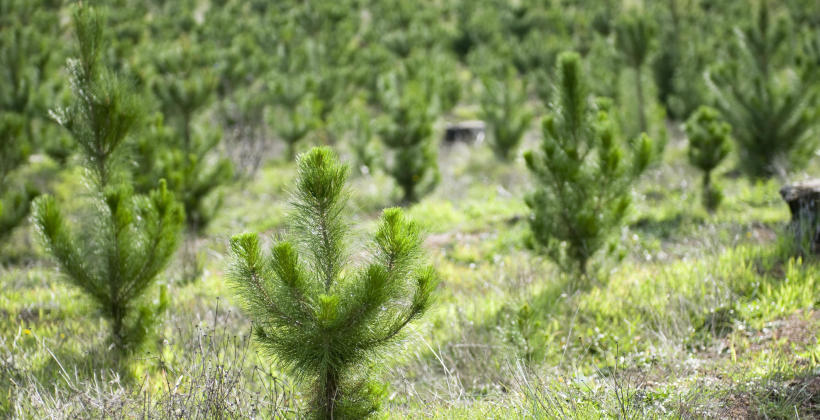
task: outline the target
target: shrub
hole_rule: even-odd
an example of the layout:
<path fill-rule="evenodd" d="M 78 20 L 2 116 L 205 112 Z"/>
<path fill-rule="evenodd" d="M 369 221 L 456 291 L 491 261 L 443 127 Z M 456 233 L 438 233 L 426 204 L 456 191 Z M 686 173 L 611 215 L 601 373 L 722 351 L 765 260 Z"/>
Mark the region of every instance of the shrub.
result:
<path fill-rule="evenodd" d="M 378 128 L 379 137 L 391 153 L 390 159 L 387 163 L 386 171 L 395 179 L 403 193 L 403 202 L 408 203 L 416 202 L 419 198 L 433 189 L 439 181 L 436 146 L 432 139 L 432 130 L 433 116 L 424 87 L 419 83 L 413 81 L 399 83 L 394 79 L 386 79 L 387 83 L 382 86 L 381 103 L 387 114 Z"/>
<path fill-rule="evenodd" d="M 791 51 L 792 43 L 787 34 L 789 22 L 784 18 L 773 20 L 767 1 L 762 1 L 757 10 L 757 15 L 747 27 L 735 29 L 736 43 L 724 65 L 713 69 L 707 73 L 707 82 L 715 97 L 717 107 L 732 127 L 741 169 L 750 177 L 769 177 L 783 170 L 799 169 L 805 166 L 819 143 L 815 130 L 818 119 L 817 105 L 818 91 L 817 77 L 820 71 L 815 63 L 807 62 L 801 65 Z"/>
<path fill-rule="evenodd" d="M 154 177 L 148 188 L 155 184 L 158 178 L 167 179 L 169 189 L 173 191 L 184 206 L 188 228 L 191 233 L 197 234 L 208 225 L 220 207 L 221 199 L 206 203 L 206 199 L 221 185 L 232 179 L 232 164 L 225 158 L 211 159 L 210 156 L 222 140 L 222 133 L 210 127 L 206 128 L 195 124 L 195 118 L 202 113 L 211 100 L 217 81 L 216 77 L 207 67 L 208 63 L 201 57 L 206 55 L 203 49 L 186 40 L 172 45 L 156 56 L 155 64 L 157 76 L 153 78 L 152 88 L 162 107 L 163 114 L 171 132 L 161 138 L 161 143 L 146 137 L 141 141 L 151 143 L 147 148 L 155 162 Z"/>
<path fill-rule="evenodd" d="M 556 73 L 558 80 L 551 112 L 543 121 L 543 138 L 540 152 L 526 151 L 525 160 L 535 179 L 536 189 L 526 200 L 531 210 L 530 223 L 533 245 L 544 251 L 566 271 L 576 272 L 586 277 L 589 260 L 600 250 L 606 248 L 607 253 L 614 251 L 614 246 L 605 247 L 613 233 L 619 230 L 630 204 L 631 183 L 645 170 L 653 154 L 651 140 L 645 135 L 634 141 L 636 147 L 628 148 L 623 141 L 615 136 L 615 131 L 606 111 L 596 109 L 590 102 L 579 56 L 575 53 L 563 53 L 559 57 Z M 630 159 L 625 156 L 627 149 L 633 151 Z"/>
<path fill-rule="evenodd" d="M 628 13 L 621 18 L 616 26 L 616 45 L 629 67 L 633 69 L 635 76 L 635 85 L 638 108 L 638 113 L 641 132 L 647 132 L 647 126 L 642 78 L 643 68 L 649 54 L 654 35 L 654 29 L 651 25 L 648 16 L 642 13 Z"/>
<path fill-rule="evenodd" d="M 287 159 L 292 162 L 296 155 L 296 145 L 321 123 L 319 117 L 322 105 L 310 92 L 314 84 L 314 80 L 298 74 L 296 69 L 287 69 L 288 73 L 273 73 L 267 82 L 273 104 L 267 115 L 268 124 L 281 140 L 285 142 Z M 294 56 L 291 53 L 288 57 Z"/>
<path fill-rule="evenodd" d="M 160 294 L 159 305 L 151 305 L 142 299 L 175 250 L 184 215 L 183 211 L 163 182 L 147 196 L 135 195 L 123 180 L 126 176 L 121 171 L 116 158 L 139 121 L 140 105 L 124 83 L 99 62 L 99 55 L 103 48 L 102 28 L 104 23 L 98 14 L 86 6 L 80 6 L 73 17 L 79 45 L 80 58 L 68 62 L 74 90 L 74 100 L 71 106 L 58 114 L 59 121 L 70 132 L 83 155 L 91 178 L 93 203 L 85 214 L 79 215 L 81 230 L 74 229 L 63 216 L 54 197 L 40 196 L 33 204 L 33 221 L 47 249 L 57 262 L 66 279 L 86 293 L 109 322 L 114 346 L 120 353 L 135 349 L 147 336 L 165 306 L 164 292 Z"/>
<path fill-rule="evenodd" d="M 490 129 L 489 144 L 497 156 L 504 160 L 508 160 L 514 156 L 515 151 L 532 120 L 533 114 L 527 109 L 526 104 L 527 97 L 525 89 L 521 82 L 511 74 L 507 79 L 503 81 L 488 79 L 483 82 L 484 93 L 481 99 L 481 116 L 487 123 Z"/>
<path fill-rule="evenodd" d="M 36 193 L 31 187 L 20 188 L 12 187 L 11 174 L 27 161 L 31 146 L 24 135 L 25 118 L 18 114 L 9 112 L 0 114 L 0 240 L 9 234 L 28 215 L 29 203 Z"/>
<path fill-rule="evenodd" d="M 657 4 L 656 12 L 660 19 L 659 48 L 651 64 L 656 90 L 656 97 L 670 117 L 679 120 L 684 120 L 693 113 L 698 106 L 704 102 L 702 75 L 706 61 L 710 59 L 714 51 L 712 37 L 703 32 L 701 27 L 690 24 L 696 12 L 689 10 L 680 10 L 679 0 L 671 0 L 667 3 Z"/>
<path fill-rule="evenodd" d="M 383 211 L 373 242 L 373 255 L 365 267 L 355 271 L 348 267 L 348 227 L 343 219 L 347 197 L 345 185 L 348 172 L 328 148 L 315 148 L 300 157 L 291 218 L 294 235 L 291 240 L 275 243 L 269 257 L 262 257 L 257 234 L 243 234 L 232 238 L 233 265 L 230 278 L 248 313 L 255 322 L 255 338 L 280 366 L 298 378 L 312 384 L 311 414 L 317 418 L 361 418 L 377 410 L 382 388 L 369 379 L 369 367 L 373 359 L 399 338 L 405 326 L 420 316 L 429 308 L 437 277 L 431 267 L 422 265 L 422 239 L 418 226 L 406 218 L 398 207 Z"/>
<path fill-rule="evenodd" d="M 60 41 L 59 4 L 45 0 L 31 0 L 29 1 L 4 1 L 0 6 L 0 25 L 3 29 L 0 35 L 0 113 L 12 113 L 22 118 L 23 128 L 19 141 L 25 140 L 31 151 L 43 150 L 60 163 L 64 163 L 69 152 L 68 139 L 58 131 L 58 127 L 49 120 L 46 107 L 48 102 L 52 101 L 62 83 L 55 75 L 54 64 L 61 55 Z"/>
<path fill-rule="evenodd" d="M 720 187 L 711 180 L 711 172 L 723 161 L 730 151 L 730 138 L 731 126 L 720 119 L 718 111 L 710 107 L 702 106 L 688 119 L 685 127 L 689 140 L 688 158 L 691 164 L 703 171 L 702 186 L 702 201 L 705 207 L 710 211 L 716 210 L 722 200 L 723 196 Z"/>

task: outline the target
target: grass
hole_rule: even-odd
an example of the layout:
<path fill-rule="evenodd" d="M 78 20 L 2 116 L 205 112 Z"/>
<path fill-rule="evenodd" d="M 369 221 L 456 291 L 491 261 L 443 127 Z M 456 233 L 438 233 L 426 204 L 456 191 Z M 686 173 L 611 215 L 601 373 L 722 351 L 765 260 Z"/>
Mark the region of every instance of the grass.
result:
<path fill-rule="evenodd" d="M 382 418 L 790 418 L 820 417 L 820 337 L 820 266 L 812 256 L 801 260 L 782 230 L 790 216 L 778 195 L 779 181 L 751 183 L 741 178 L 720 176 L 727 198 L 714 215 L 700 209 L 697 172 L 686 164 L 683 142 L 671 139 L 664 164 L 652 170 L 635 189 L 633 213 L 619 237 L 623 260 L 600 263 L 601 281 L 583 290 L 570 292 L 565 279 L 550 262 L 523 247 L 527 210 L 522 198 L 531 185 L 522 161 L 498 165 L 484 145 L 443 147 L 440 158 L 442 185 L 408 211 L 428 232 L 426 247 L 443 279 L 434 311 L 413 332 L 389 365 L 379 370 L 390 386 Z M 289 380 L 259 356 L 248 338 L 250 323 L 237 310 L 225 279 L 227 238 L 243 231 L 259 231 L 272 238 L 283 229 L 288 188 L 295 174 L 293 163 L 274 162 L 264 166 L 254 180 L 225 189 L 225 207 L 198 244 L 205 271 L 200 281 L 185 285 L 174 283 L 176 265 L 165 273 L 173 301 L 155 340 L 123 368 L 115 368 L 105 347 L 105 326 L 78 291 L 61 282 L 26 226 L 0 247 L 3 256 L 0 278 L 0 414 L 13 418 L 133 418 L 296 418 L 304 400 Z M 379 211 L 399 198 L 391 179 L 378 173 L 353 178 L 352 218 L 361 233 L 372 229 Z M 80 186 L 77 171 L 66 171 L 48 187 L 66 197 Z M 45 162 L 32 170 L 53 173 L 54 167 Z M 529 136 L 524 147 L 532 147 L 534 139 Z M 717 172 L 726 174 L 731 162 Z"/>

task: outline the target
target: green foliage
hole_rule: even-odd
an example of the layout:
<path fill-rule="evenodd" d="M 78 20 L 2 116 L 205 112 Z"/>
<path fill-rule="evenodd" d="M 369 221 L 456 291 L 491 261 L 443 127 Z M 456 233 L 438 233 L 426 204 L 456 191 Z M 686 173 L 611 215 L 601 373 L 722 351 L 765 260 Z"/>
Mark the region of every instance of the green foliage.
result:
<path fill-rule="evenodd" d="M 263 257 L 257 234 L 236 235 L 231 241 L 233 264 L 230 277 L 246 311 L 255 323 L 254 335 L 261 346 L 282 367 L 301 380 L 312 385 L 311 415 L 322 419 L 364 417 L 378 410 L 383 388 L 370 380 L 369 367 L 376 357 L 398 340 L 405 326 L 422 315 L 430 306 L 437 279 L 432 267 L 423 265 L 422 239 L 419 227 L 405 217 L 399 208 L 384 209 L 373 243 L 373 254 L 364 267 L 357 269 L 348 268 L 348 226 L 344 220 L 347 198 L 345 184 L 348 172 L 328 148 L 315 148 L 298 158 L 299 171 L 294 193 L 292 221 L 293 238 L 274 244 L 269 257 Z"/>
<path fill-rule="evenodd" d="M 502 81 L 493 79 L 488 79 L 483 82 L 484 92 L 481 101 L 481 118 L 488 124 L 490 129 L 489 144 L 497 156 L 505 161 L 512 158 L 523 136 L 529 127 L 534 115 L 526 107 L 527 96 L 523 83 L 510 74 L 507 79 Z"/>
<path fill-rule="evenodd" d="M 140 139 L 138 147 L 141 156 L 140 160 L 149 174 L 137 188 L 141 191 L 148 191 L 160 179 L 166 179 L 169 187 L 178 197 L 184 207 L 189 231 L 196 234 L 206 227 L 219 209 L 221 202 L 220 196 L 211 202 L 206 200 L 216 189 L 232 179 L 232 166 L 229 159 L 212 157 L 222 138 L 221 131 L 205 124 L 197 124 L 195 120 L 209 104 L 216 88 L 217 78 L 208 68 L 207 55 L 199 45 L 185 39 L 163 50 L 157 55 L 154 64 L 157 75 L 152 80 L 151 87 L 161 105 L 165 118 L 158 121 L 151 134 Z M 163 127 L 161 120 L 170 123 L 169 127 Z"/>
<path fill-rule="evenodd" d="M 386 78 L 381 89 L 381 103 L 387 115 L 381 119 L 377 130 L 382 141 L 391 153 L 387 162 L 386 170 L 396 181 L 403 193 L 404 203 L 412 203 L 433 189 L 439 181 L 436 145 L 432 138 L 432 126 L 434 118 L 425 88 L 420 82 L 412 80 L 400 82 L 395 78 Z"/>
<path fill-rule="evenodd" d="M 59 133 L 57 127 L 48 119 L 47 110 L 63 81 L 57 76 L 54 64 L 61 55 L 59 36 L 59 17 L 57 11 L 59 4 L 45 0 L 22 1 L 18 0 L 7 0 L 0 7 L 0 59 L 0 112 L 10 112 L 22 117 L 24 124 L 23 135 L 32 151 L 43 150 L 62 163 L 68 154 L 67 139 Z"/>
<path fill-rule="evenodd" d="M 321 111 L 321 103 L 311 95 L 310 90 L 313 81 L 295 77 L 278 77 L 270 86 L 275 104 L 268 116 L 268 124 L 281 140 L 285 142 L 287 159 L 291 161 L 296 157 L 296 145 L 321 123 L 318 118 Z"/>
<path fill-rule="evenodd" d="M 174 252 L 184 217 L 183 211 L 163 182 L 147 196 L 135 195 L 123 179 L 128 177 L 117 164 L 117 156 L 138 124 L 140 113 L 139 103 L 127 86 L 101 63 L 100 54 L 104 44 L 103 31 L 104 21 L 97 12 L 86 6 L 78 6 L 74 16 L 75 33 L 79 42 L 79 58 L 68 63 L 75 97 L 70 107 L 59 113 L 59 120 L 72 134 L 84 157 L 92 182 L 91 203 L 83 213 L 77 216 L 80 226 L 74 226 L 62 214 L 55 199 L 50 196 L 41 196 L 33 203 L 33 220 L 43 242 L 68 281 L 85 292 L 110 324 L 112 342 L 119 352 L 132 351 L 147 337 L 165 306 L 166 301 L 162 292 L 158 306 L 147 303 L 144 296 Z"/>
<path fill-rule="evenodd" d="M 458 63 L 448 55 L 440 51 L 417 51 L 400 64 L 395 72 L 399 82 L 411 80 L 424 90 L 427 97 L 431 113 L 436 114 L 449 112 L 456 106 L 461 98 L 462 88 L 458 73 Z M 378 89 L 380 80 L 376 75 Z"/>
<path fill-rule="evenodd" d="M 651 24 L 650 18 L 646 13 L 635 11 L 625 11 L 616 25 L 616 46 L 623 56 L 629 66 L 636 68 L 643 66 L 649 55 L 654 35 L 654 29 Z"/>
<path fill-rule="evenodd" d="M 730 151 L 730 140 L 731 126 L 720 119 L 719 112 L 713 108 L 702 106 L 689 118 L 685 126 L 689 141 L 688 157 L 691 164 L 704 172 L 702 181 L 703 195 L 702 201 L 707 210 L 714 211 L 718 207 L 722 198 L 721 188 L 711 180 L 711 172 L 723 161 Z"/>
<path fill-rule="evenodd" d="M 110 324 L 112 342 L 119 351 L 133 351 L 151 334 L 160 314 L 165 310 L 167 300 L 161 290 L 159 305 L 148 303 L 144 296 L 173 254 L 183 222 L 183 212 L 163 183 L 148 196 L 136 196 L 124 185 L 107 188 L 96 198 L 99 202 L 93 211 L 83 215 L 86 219 L 97 218 L 97 223 L 86 223 L 82 232 L 75 232 L 62 215 L 53 196 L 42 196 L 33 203 L 34 221 L 44 243 L 68 281 L 85 292 Z"/>
<path fill-rule="evenodd" d="M 360 171 L 367 173 L 372 173 L 380 163 L 381 156 L 383 151 L 380 144 L 375 137 L 371 115 L 364 109 L 359 109 L 352 118 L 353 128 L 352 136 L 350 140 L 350 145 Z"/>
<path fill-rule="evenodd" d="M 511 342 L 518 350 L 527 366 L 534 366 L 537 357 L 543 354 L 547 339 L 546 333 L 546 329 L 539 317 L 538 311 L 532 308 L 529 304 L 525 303 L 510 315 L 511 328 L 507 331 L 507 340 Z"/>
<path fill-rule="evenodd" d="M 553 105 L 543 123 L 543 139 L 540 152 L 528 151 L 525 155 L 526 162 L 535 179 L 536 189 L 526 200 L 531 210 L 530 223 L 534 245 L 541 249 L 566 270 L 586 275 L 589 261 L 598 251 L 605 249 L 608 254 L 615 250 L 607 245 L 613 234 L 619 230 L 629 207 L 632 182 L 645 170 L 653 154 L 652 141 L 643 134 L 631 149 L 620 139 L 616 137 L 613 125 L 605 111 L 595 109 L 590 102 L 579 55 L 573 53 L 563 53 L 559 58 L 556 72 L 558 80 Z M 632 156 L 626 156 L 627 150 L 632 150 Z"/>
<path fill-rule="evenodd" d="M 820 70 L 814 61 L 806 60 L 800 63 L 794 51 L 794 43 L 788 32 L 790 22 L 786 16 L 775 17 L 767 1 L 761 1 L 757 8 L 755 18 L 744 27 L 735 29 L 735 41 L 724 65 L 715 68 L 707 73 L 707 81 L 715 98 L 716 106 L 733 128 L 741 168 L 749 177 L 769 177 L 783 171 L 799 169 L 805 166 L 819 143 L 816 131 L 818 116 L 818 77 Z"/>
<path fill-rule="evenodd" d="M 3 112 L 0 116 L 0 181 L 4 181 L 6 177 L 28 159 L 30 152 L 30 146 L 24 134 L 25 120 L 23 116 L 19 114 L 11 112 Z"/>
<path fill-rule="evenodd" d="M 54 112 L 54 116 L 60 124 L 68 130 L 84 157 L 92 178 L 100 189 L 107 186 L 118 177 L 118 163 L 124 157 L 119 154 L 128 135 L 135 127 L 141 117 L 142 107 L 137 98 L 126 82 L 122 81 L 103 64 L 100 56 L 104 46 L 102 20 L 100 16 L 81 6 L 74 15 L 75 32 L 78 42 L 78 58 L 69 60 L 68 67 L 74 91 L 74 99 L 69 106 Z"/>
<path fill-rule="evenodd" d="M 28 189 L 24 189 L 20 191 L 13 191 L 5 192 L 0 198 L 0 239 L 3 239 L 12 232 L 12 230 L 22 222 L 28 214 L 31 200 L 36 196 L 36 191 Z"/>
<path fill-rule="evenodd" d="M 647 124 L 645 111 L 642 74 L 642 70 L 651 50 L 654 37 L 654 29 L 650 22 L 650 18 L 646 14 L 627 12 L 616 24 L 616 45 L 626 63 L 632 68 L 635 74 L 635 86 L 637 98 L 640 129 L 643 133 L 647 133 Z"/>
<path fill-rule="evenodd" d="M 660 21 L 659 47 L 651 63 L 656 89 L 656 96 L 670 117 L 679 120 L 686 119 L 704 100 L 704 86 L 702 74 L 706 64 L 712 57 L 714 50 L 711 34 L 705 32 L 701 25 L 695 24 L 693 20 L 704 20 L 705 16 L 697 14 L 701 12 L 680 0 L 670 0 L 666 2 L 658 2 L 656 10 Z"/>
<path fill-rule="evenodd" d="M 25 119 L 17 114 L 9 112 L 0 114 L 0 240 L 9 234 L 28 214 L 29 203 L 35 194 L 32 190 L 25 188 L 12 187 L 11 174 L 28 159 L 30 147 L 23 133 L 24 131 Z"/>

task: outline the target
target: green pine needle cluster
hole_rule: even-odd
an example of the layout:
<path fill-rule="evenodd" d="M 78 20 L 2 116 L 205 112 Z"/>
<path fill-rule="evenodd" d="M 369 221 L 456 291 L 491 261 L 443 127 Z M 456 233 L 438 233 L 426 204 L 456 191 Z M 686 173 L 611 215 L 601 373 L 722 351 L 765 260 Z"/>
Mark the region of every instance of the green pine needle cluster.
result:
<path fill-rule="evenodd" d="M 701 106 L 686 122 L 685 128 L 689 141 L 688 157 L 691 164 L 703 171 L 702 186 L 702 201 L 705 207 L 710 211 L 716 210 L 722 200 L 723 196 L 720 186 L 713 182 L 711 174 L 714 169 L 724 160 L 731 150 L 731 126 L 720 118 L 719 112 L 711 107 Z"/>
<path fill-rule="evenodd" d="M 68 281 L 86 293 L 109 323 L 112 343 L 120 353 L 134 351 L 153 329 L 158 317 L 164 310 L 167 300 L 161 291 L 158 305 L 150 304 L 145 296 L 175 251 L 184 218 L 183 210 L 162 180 L 158 188 L 146 196 L 135 195 L 127 182 L 128 175 L 116 157 L 139 123 L 140 109 L 137 100 L 128 87 L 101 63 L 100 53 L 104 47 L 103 29 L 104 21 L 95 11 L 86 6 L 79 6 L 74 16 L 75 31 L 79 42 L 79 58 L 68 62 L 75 96 L 71 106 L 59 113 L 59 120 L 71 133 L 84 157 L 92 183 L 91 198 L 93 202 L 79 218 L 81 226 L 76 226 L 63 216 L 54 197 L 46 195 L 36 199 L 33 205 L 33 221 L 45 246 Z"/>
<path fill-rule="evenodd" d="M 621 227 L 630 204 L 632 183 L 647 167 L 653 155 L 653 143 L 645 134 L 635 140 L 632 148 L 616 136 L 614 125 L 606 111 L 595 108 L 590 100 L 580 58 L 577 53 L 562 53 L 559 57 L 556 72 L 558 81 L 554 101 L 549 114 L 543 121 L 543 138 L 540 152 L 525 152 L 526 162 L 535 179 L 536 190 L 526 199 L 531 210 L 530 223 L 533 245 L 544 251 L 566 271 L 586 276 L 589 262 L 595 254 L 604 249 L 608 255 L 615 250 L 610 240 Z"/>
<path fill-rule="evenodd" d="M 397 208 L 386 209 L 382 214 L 372 245 L 372 254 L 365 266 L 357 269 L 349 266 L 349 228 L 343 218 L 348 195 L 345 187 L 348 171 L 328 148 L 315 148 L 298 158 L 298 175 L 293 198 L 292 239 L 274 243 L 269 255 L 263 256 L 257 234 L 236 235 L 231 242 L 233 262 L 230 278 L 248 313 L 254 322 L 256 339 L 274 361 L 310 386 L 312 394 L 311 411 L 316 418 L 360 418 L 376 412 L 383 388 L 370 379 L 369 364 L 398 340 L 405 327 L 424 313 L 430 306 L 437 278 L 432 268 L 423 263 L 421 230 Z"/>

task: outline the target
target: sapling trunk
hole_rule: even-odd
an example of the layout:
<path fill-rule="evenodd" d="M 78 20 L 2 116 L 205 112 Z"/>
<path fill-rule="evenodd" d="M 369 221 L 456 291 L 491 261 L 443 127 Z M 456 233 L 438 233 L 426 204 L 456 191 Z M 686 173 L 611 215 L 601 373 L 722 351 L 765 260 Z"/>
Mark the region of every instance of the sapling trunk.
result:
<path fill-rule="evenodd" d="M 642 77 L 642 66 L 637 66 L 635 69 L 635 77 L 636 91 L 638 104 L 638 108 L 640 128 L 640 132 L 647 133 L 647 125 L 643 92 Z"/>

